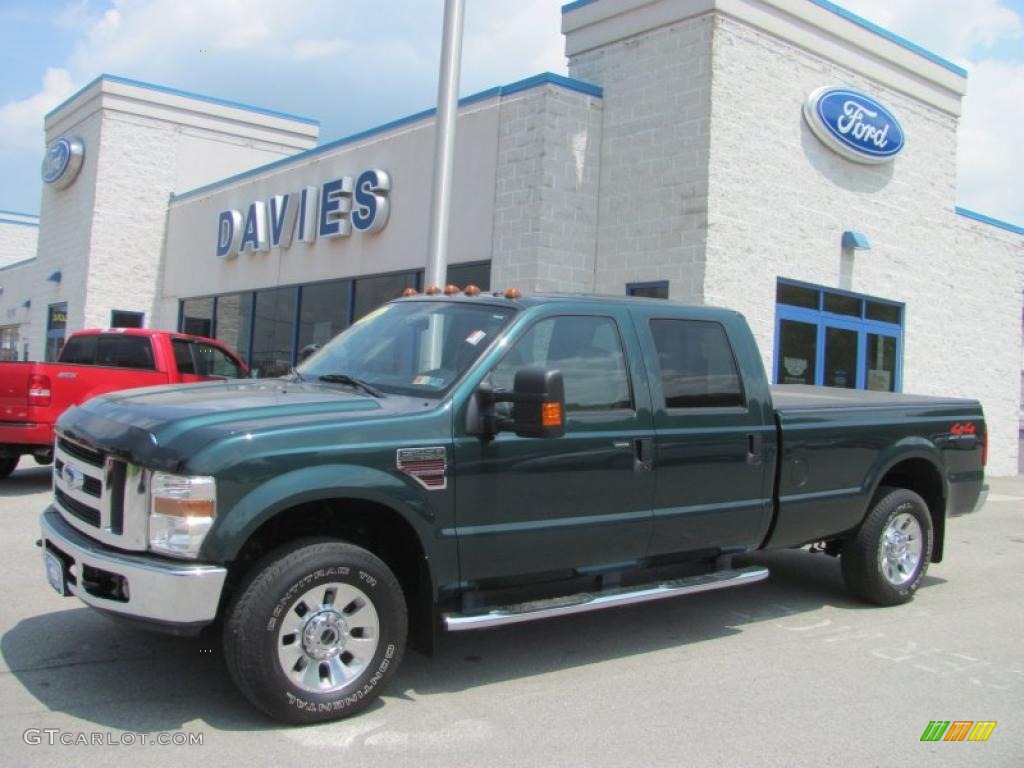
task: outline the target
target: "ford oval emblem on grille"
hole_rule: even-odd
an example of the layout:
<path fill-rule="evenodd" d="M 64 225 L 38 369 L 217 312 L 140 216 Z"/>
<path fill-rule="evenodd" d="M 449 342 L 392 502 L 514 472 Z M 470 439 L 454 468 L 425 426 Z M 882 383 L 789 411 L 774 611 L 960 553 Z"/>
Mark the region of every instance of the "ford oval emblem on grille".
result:
<path fill-rule="evenodd" d="M 61 471 L 61 478 L 68 487 L 73 490 L 81 490 L 84 486 L 85 477 L 82 472 L 72 465 L 65 463 Z"/>

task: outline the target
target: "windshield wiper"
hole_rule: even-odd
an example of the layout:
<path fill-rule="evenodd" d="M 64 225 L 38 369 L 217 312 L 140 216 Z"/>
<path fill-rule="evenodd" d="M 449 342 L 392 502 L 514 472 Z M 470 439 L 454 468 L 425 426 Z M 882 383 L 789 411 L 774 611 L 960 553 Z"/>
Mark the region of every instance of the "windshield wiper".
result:
<path fill-rule="evenodd" d="M 385 397 L 384 393 L 363 380 L 342 373 L 320 374 L 319 380 L 326 383 L 336 383 L 351 386 L 362 390 L 374 397 L 379 398 Z"/>

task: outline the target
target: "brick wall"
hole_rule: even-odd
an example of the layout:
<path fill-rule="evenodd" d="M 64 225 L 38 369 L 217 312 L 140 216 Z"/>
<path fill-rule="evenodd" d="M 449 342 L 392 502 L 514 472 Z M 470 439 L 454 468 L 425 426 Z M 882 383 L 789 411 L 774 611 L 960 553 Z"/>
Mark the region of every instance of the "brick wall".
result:
<path fill-rule="evenodd" d="M 495 193 L 491 283 L 495 289 L 514 286 L 526 291 L 592 292 L 594 288 L 594 260 L 597 222 L 598 168 L 601 139 L 601 99 L 553 86 L 545 86 L 504 98 L 500 106 L 497 171 Z"/>
<path fill-rule="evenodd" d="M 600 162 L 596 292 L 623 295 L 626 283 L 668 279 L 671 299 L 700 303 L 703 298 L 708 174 L 710 83 L 711 17 L 707 15 L 658 29 L 575 56 L 569 62 L 571 76 L 604 87 L 604 116 Z"/>

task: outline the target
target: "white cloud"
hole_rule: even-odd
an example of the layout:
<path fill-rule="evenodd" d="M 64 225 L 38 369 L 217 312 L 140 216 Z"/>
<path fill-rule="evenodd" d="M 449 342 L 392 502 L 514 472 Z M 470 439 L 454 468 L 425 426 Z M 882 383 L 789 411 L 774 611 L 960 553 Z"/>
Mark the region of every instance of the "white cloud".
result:
<path fill-rule="evenodd" d="M 889 0 L 846 0 L 844 7 L 920 45 L 965 67 L 968 71 L 967 89 L 958 136 L 958 161 L 957 204 L 1017 224 L 1024 224 L 1024 197 L 1021 193 L 1021 179 L 1024 175 L 1024 147 L 1019 139 L 1024 121 L 1024 48 L 1018 44 L 1024 39 L 1024 19 L 1001 0 L 902 0 L 896 4 Z M 998 54 L 1005 47 L 1014 52 L 1011 60 L 999 59 Z"/>
<path fill-rule="evenodd" d="M 1019 15 L 1000 0 L 901 0 L 897 3 L 890 0 L 841 0 L 841 6 L 936 53 L 959 62 L 971 61 L 977 52 L 993 48 L 999 41 L 1021 39 L 1024 35 L 1024 24 Z"/>
<path fill-rule="evenodd" d="M 1024 224 L 1024 186 L 1021 179 L 1024 174 L 1024 144 L 1020 140 L 1024 117 L 1024 62 L 983 61 L 971 67 L 968 82 L 968 90 L 959 132 L 958 202 L 966 207 L 1019 224 Z"/>
<path fill-rule="evenodd" d="M 59 68 L 48 68 L 44 74 L 40 91 L 23 100 L 9 102 L 0 108 L 0 132 L 5 146 L 39 152 L 43 144 L 43 120 L 46 113 L 74 92 L 75 87 L 70 74 L 67 70 Z"/>
<path fill-rule="evenodd" d="M 484 73 L 515 68 L 523 77 L 548 71 L 565 74 L 564 40 L 559 32 L 561 21 L 560 3 L 549 0 L 532 0 L 509 5 L 502 3 L 497 4 L 469 3 L 463 52 L 463 71 L 465 79 L 476 80 L 481 79 L 476 73 Z M 499 78 L 481 83 L 487 86 L 503 84 L 508 80 Z"/>
<path fill-rule="evenodd" d="M 312 59 L 325 58 L 338 55 L 350 46 L 347 42 L 341 39 L 318 39 L 305 38 L 295 41 L 292 47 L 293 55 L 298 59 L 303 61 Z"/>

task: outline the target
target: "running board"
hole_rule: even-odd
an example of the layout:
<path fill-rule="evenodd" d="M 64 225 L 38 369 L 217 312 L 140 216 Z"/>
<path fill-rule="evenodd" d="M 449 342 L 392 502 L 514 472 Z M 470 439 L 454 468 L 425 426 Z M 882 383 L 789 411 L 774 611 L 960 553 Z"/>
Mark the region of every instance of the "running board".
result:
<path fill-rule="evenodd" d="M 541 619 L 646 602 L 684 595 L 749 584 L 764 580 L 770 574 L 767 568 L 750 566 L 742 569 L 716 571 L 708 574 L 595 593 L 585 593 L 498 607 L 486 613 L 472 614 L 447 613 L 442 616 L 447 631 L 464 631 L 488 628 Z"/>

